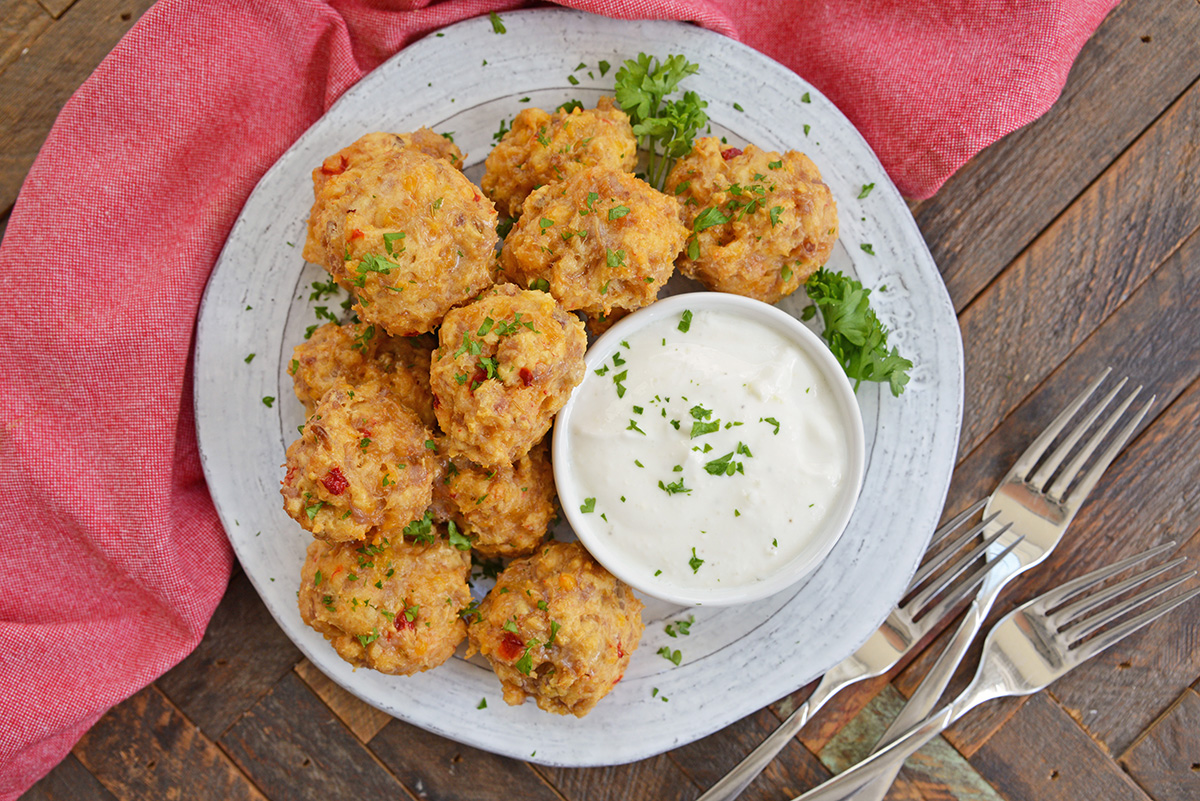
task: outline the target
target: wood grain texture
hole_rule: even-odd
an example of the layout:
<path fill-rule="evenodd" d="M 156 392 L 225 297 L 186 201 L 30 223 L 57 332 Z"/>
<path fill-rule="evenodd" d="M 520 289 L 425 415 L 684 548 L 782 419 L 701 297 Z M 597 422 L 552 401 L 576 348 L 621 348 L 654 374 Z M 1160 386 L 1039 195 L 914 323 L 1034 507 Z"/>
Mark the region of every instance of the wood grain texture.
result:
<path fill-rule="evenodd" d="M 710 736 L 671 751 L 669 756 L 698 788 L 708 789 L 733 768 L 779 726 L 781 719 L 767 710 L 760 711 Z M 769 766 L 744 792 L 741 798 L 766 800 L 786 796 L 794 796 L 820 783 L 832 774 L 799 740 L 794 738 Z"/>
<path fill-rule="evenodd" d="M 1042 693 L 1031 697 L 1013 717 L 972 759 L 972 763 L 991 784 L 1004 787 L 1004 797 L 1009 801 L 1080 801 L 1084 799 L 1103 799 L 1107 801 L 1150 801 L 1149 797 L 1081 731 L 1074 721 Z"/>
<path fill-rule="evenodd" d="M 1193 3 L 1165 3 L 1158 0 L 1127 0 L 1115 8 L 1077 58 L 1060 100 L 1042 117 L 991 146 L 952 177 L 934 197 L 917 206 L 914 216 L 927 236 L 956 308 L 961 310 L 1045 228 L 1200 75 L 1200 7 Z M 1072 157 L 1061 157 L 1066 148 Z"/>
<path fill-rule="evenodd" d="M 1167 712 L 1157 720 L 1121 758 L 1120 762 L 1137 784 L 1156 801 L 1193 801 L 1200 796 L 1200 694 L 1190 689 L 1184 691 Z"/>
<path fill-rule="evenodd" d="M 149 687 L 113 708 L 79 741 L 73 752 L 80 762 L 115 796 L 126 801 L 166 801 L 186 797 L 191 799 L 219 801 L 259 801 L 263 797 L 254 786 L 219 749 L 154 687 Z"/>
<path fill-rule="evenodd" d="M 69 754 L 59 765 L 21 797 L 23 801 L 115 801 L 116 797 L 106 789 L 92 773 L 87 770 L 73 754 Z"/>
<path fill-rule="evenodd" d="M 234 572 L 224 598 L 214 614 L 199 646 L 177 666 L 162 676 L 156 684 L 173 702 L 211 738 L 218 739 L 245 710 L 272 688 L 303 656 L 276 624 L 241 569 Z"/>
<path fill-rule="evenodd" d="M 53 24 L 54 18 L 35 0 L 0 0 L 0 74 L 26 51 L 43 32 Z"/>
<path fill-rule="evenodd" d="M 80 0 L 64 16 L 30 43 L 28 56 L 14 61 L 0 75 L 0 96 L 6 100 L 0 107 L 0 211 L 11 208 L 26 174 L 64 103 L 151 4 L 152 0 Z"/>
<path fill-rule="evenodd" d="M 40 4 L 53 18 L 57 19 L 71 7 L 77 0 L 37 0 Z"/>
<path fill-rule="evenodd" d="M 1001 797 L 975 770 L 970 763 L 942 738 L 937 737 L 908 759 L 889 797 L 900 798 L 915 794 L 920 797 L 953 799 L 957 801 L 1002 801 Z M 906 699 L 890 686 L 879 693 L 866 708 L 838 733 L 819 753 L 822 762 L 833 771 L 840 773 L 870 754 L 875 744 L 904 705 Z"/>
<path fill-rule="evenodd" d="M 361 742 L 368 742 L 392 719 L 390 715 L 367 704 L 340 687 L 305 658 L 293 667 L 297 675 L 334 713 Z"/>
<path fill-rule="evenodd" d="M 965 455 L 979 445 L 997 421 L 1002 420 L 1075 349 L 1200 225 L 1200 144 L 1194 135 L 1200 125 L 1200 86 L 1193 86 L 1148 131 L 990 286 L 988 291 L 959 315 L 965 347 L 966 398 L 960 453 Z"/>
<path fill-rule="evenodd" d="M 632 798 L 655 799 L 661 801 L 693 801 L 698 794 L 698 789 L 671 759 L 664 754 L 641 761 L 612 767 L 582 769 L 538 767 L 537 769 L 565 798 L 592 801 L 625 801 Z"/>
<path fill-rule="evenodd" d="M 483 751 L 442 738 L 398 720 L 392 720 L 371 741 L 370 748 L 384 765 L 419 798 L 431 801 L 483 801 L 496 798 L 521 798 L 530 801 L 559 801 L 559 797 L 529 764 Z"/>
<path fill-rule="evenodd" d="M 367 798 L 409 798 L 398 780 L 380 765 L 324 704 L 290 671 L 221 737 L 220 744 L 249 777 L 272 799 L 295 799 L 299 801 L 322 801 L 338 797 L 349 788 Z"/>

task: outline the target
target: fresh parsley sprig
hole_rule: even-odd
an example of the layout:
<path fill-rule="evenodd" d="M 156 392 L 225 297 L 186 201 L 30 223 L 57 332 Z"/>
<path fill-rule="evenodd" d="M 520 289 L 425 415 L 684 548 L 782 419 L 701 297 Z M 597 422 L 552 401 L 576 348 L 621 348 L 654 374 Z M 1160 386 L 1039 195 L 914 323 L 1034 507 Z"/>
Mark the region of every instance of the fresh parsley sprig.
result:
<path fill-rule="evenodd" d="M 900 396 L 909 380 L 908 370 L 913 366 L 911 361 L 901 356 L 896 348 L 887 349 L 887 331 L 869 304 L 870 291 L 855 279 L 821 268 L 806 283 L 806 292 L 815 305 L 805 308 L 802 319 L 809 320 L 820 310 L 824 323 L 823 336 L 857 390 L 862 381 L 887 382 L 894 396 Z"/>
<path fill-rule="evenodd" d="M 706 103 L 693 91 L 686 91 L 681 99 L 669 100 L 665 98 L 677 89 L 682 79 L 699 71 L 699 65 L 689 62 L 683 55 L 670 55 L 663 62 L 643 52 L 634 59 L 626 60 L 615 76 L 615 96 L 618 104 L 629 116 L 640 147 L 648 152 L 646 175 L 647 182 L 661 190 L 668 174 L 676 159 L 685 155 L 691 150 L 694 137 L 707 124 Z"/>

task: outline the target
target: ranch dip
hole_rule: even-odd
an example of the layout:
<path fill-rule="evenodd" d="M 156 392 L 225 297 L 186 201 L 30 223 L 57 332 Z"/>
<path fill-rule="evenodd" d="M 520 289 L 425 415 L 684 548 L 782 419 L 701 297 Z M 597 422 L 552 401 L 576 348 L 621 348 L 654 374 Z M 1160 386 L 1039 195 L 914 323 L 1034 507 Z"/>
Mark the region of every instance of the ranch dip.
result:
<path fill-rule="evenodd" d="M 838 501 L 844 484 L 856 484 L 850 473 L 850 446 L 835 394 L 810 356 L 785 334 L 749 315 L 723 309 L 699 309 L 667 315 L 630 334 L 600 363 L 589 363 L 589 373 L 575 392 L 569 423 L 569 464 L 558 472 L 571 486 L 567 493 L 598 542 L 619 556 L 634 585 L 666 592 L 747 587 L 820 547 L 813 540 Z"/>

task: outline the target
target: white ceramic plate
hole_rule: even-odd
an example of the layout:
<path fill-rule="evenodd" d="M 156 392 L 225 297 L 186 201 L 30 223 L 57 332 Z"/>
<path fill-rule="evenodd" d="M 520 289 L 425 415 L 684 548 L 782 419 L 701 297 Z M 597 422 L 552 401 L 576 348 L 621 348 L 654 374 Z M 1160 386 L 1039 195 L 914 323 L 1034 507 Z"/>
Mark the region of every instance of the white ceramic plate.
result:
<path fill-rule="evenodd" d="M 197 327 L 195 398 L 199 442 L 209 489 L 242 566 L 279 624 L 311 661 L 349 691 L 386 712 L 445 737 L 511 757 L 564 767 L 617 764 L 651 756 L 711 733 L 808 683 L 855 649 L 879 625 L 907 585 L 941 510 L 956 452 L 963 392 L 961 339 L 955 315 L 934 263 L 905 204 L 865 141 L 828 100 L 786 68 L 728 38 L 682 23 L 621 21 L 564 10 L 533 10 L 503 15 L 507 34 L 497 34 L 486 17 L 457 24 L 404 50 L 350 90 L 263 177 L 233 228 L 208 284 Z M 915 363 L 907 391 L 898 399 L 877 385 L 863 386 L 858 395 L 865 427 L 868 464 L 858 507 L 842 539 L 819 570 L 801 585 L 750 606 L 687 610 L 648 605 L 645 636 L 619 686 L 584 719 L 546 714 L 529 702 L 517 708 L 504 705 L 497 680 L 484 664 L 460 658 L 416 677 L 393 677 L 349 666 L 299 618 L 295 593 L 309 535 L 283 513 L 278 491 L 285 451 L 304 419 L 286 371 L 292 349 L 316 320 L 310 285 L 326 276 L 300 257 L 311 196 L 311 171 L 323 158 L 372 130 L 409 131 L 424 125 L 452 136 L 467 154 L 467 173 L 477 180 L 497 129 L 528 104 L 550 109 L 574 97 L 589 106 L 611 90 L 615 69 L 641 51 L 661 56 L 681 52 L 702 68 L 684 84 L 708 100 L 714 134 L 776 150 L 800 149 L 817 162 L 839 205 L 842 234 L 829 266 L 860 278 L 896 346 Z M 666 623 L 694 614 L 689 636 L 668 637 Z M 656 653 L 664 646 L 682 652 L 679 666 Z M 780 305 L 794 314 L 805 301 L 795 295 Z"/>

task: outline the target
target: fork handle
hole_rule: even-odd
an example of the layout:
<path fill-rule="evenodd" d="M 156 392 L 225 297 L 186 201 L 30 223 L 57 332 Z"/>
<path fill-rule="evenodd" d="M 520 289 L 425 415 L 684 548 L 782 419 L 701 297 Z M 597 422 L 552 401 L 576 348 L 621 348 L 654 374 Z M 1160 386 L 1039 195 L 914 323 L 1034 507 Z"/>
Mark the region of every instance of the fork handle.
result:
<path fill-rule="evenodd" d="M 971 707 L 960 709 L 953 703 L 944 707 L 895 741 L 843 772 L 796 798 L 792 801 L 844 801 L 857 791 L 877 779 L 893 776 L 900 768 L 906 759 L 948 727 Z"/>
<path fill-rule="evenodd" d="M 896 718 L 875 745 L 873 752 L 880 752 L 925 718 L 944 691 L 971 643 L 980 630 L 1004 582 L 989 582 L 975 598 L 947 646 Z M 882 801 L 903 764 L 902 758 L 889 767 L 875 773 L 879 777 L 847 797 L 847 801 Z"/>
<path fill-rule="evenodd" d="M 830 698 L 842 689 L 858 680 L 857 678 L 841 678 L 834 675 L 837 671 L 833 670 L 826 674 L 813 692 L 780 726 L 728 773 L 703 794 L 697 801 L 731 801 L 739 796 L 745 789 L 786 746 L 792 738 Z"/>

